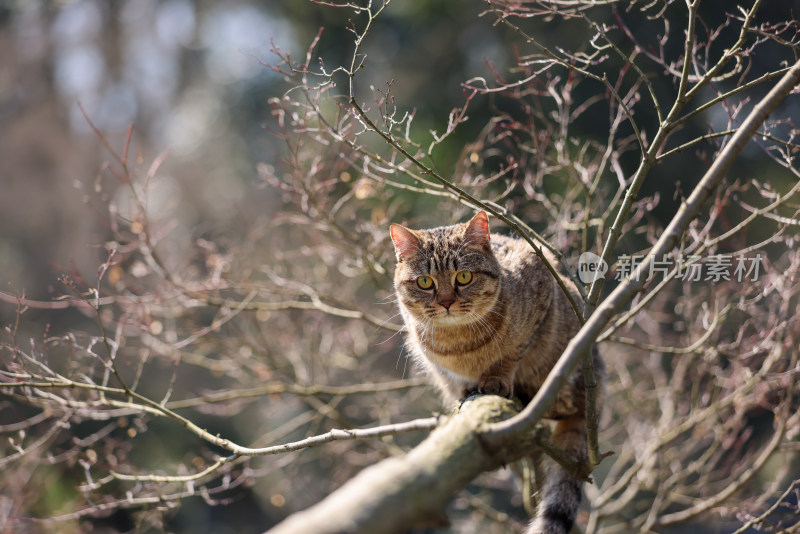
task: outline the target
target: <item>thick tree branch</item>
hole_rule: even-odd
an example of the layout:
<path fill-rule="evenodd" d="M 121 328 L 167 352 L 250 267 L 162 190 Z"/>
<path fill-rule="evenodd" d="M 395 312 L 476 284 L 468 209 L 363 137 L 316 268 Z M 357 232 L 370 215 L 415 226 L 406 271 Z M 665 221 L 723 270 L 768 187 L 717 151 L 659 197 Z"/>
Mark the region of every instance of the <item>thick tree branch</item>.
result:
<path fill-rule="evenodd" d="M 387 459 L 364 470 L 338 490 L 316 505 L 304 511 L 296 513 L 269 531 L 270 534 L 329 534 L 350 532 L 384 534 L 401 533 L 416 525 L 441 521 L 443 508 L 449 499 L 482 472 L 494 469 L 531 453 L 539 432 L 527 434 L 527 438 L 511 440 L 497 447 L 485 447 L 483 432 L 487 425 L 507 418 L 516 413 L 513 402 L 496 396 L 482 396 L 464 403 L 459 411 L 418 446 L 404 456 Z"/>

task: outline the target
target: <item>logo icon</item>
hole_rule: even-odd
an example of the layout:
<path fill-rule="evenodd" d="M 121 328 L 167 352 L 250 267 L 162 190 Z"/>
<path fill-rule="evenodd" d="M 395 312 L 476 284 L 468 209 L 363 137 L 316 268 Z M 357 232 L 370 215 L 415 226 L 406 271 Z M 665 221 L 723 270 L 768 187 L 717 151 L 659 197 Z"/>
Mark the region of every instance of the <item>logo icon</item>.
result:
<path fill-rule="evenodd" d="M 605 276 L 608 271 L 608 264 L 599 256 L 591 252 L 585 252 L 580 255 L 578 265 L 578 275 L 580 279 L 584 284 L 588 284 L 605 277 Z"/>

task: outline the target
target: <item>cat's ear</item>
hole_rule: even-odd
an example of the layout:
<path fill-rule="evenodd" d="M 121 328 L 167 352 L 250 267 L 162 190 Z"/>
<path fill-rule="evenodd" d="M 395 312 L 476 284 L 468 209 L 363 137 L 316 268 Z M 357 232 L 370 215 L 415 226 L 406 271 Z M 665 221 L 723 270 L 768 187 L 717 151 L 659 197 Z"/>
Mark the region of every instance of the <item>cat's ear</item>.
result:
<path fill-rule="evenodd" d="M 488 250 L 491 248 L 490 241 L 490 235 L 488 217 L 484 211 L 479 211 L 467 224 L 464 237 L 470 245 L 481 247 Z"/>
<path fill-rule="evenodd" d="M 406 259 L 417 252 L 420 242 L 418 237 L 410 229 L 398 224 L 390 224 L 390 234 L 394 244 L 398 261 Z"/>

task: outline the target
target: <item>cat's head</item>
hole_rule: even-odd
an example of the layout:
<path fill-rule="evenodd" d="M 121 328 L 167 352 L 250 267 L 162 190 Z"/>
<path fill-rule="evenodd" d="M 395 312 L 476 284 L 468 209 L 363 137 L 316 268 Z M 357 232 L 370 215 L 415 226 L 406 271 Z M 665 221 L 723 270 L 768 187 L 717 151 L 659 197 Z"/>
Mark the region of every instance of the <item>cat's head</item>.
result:
<path fill-rule="evenodd" d="M 390 225 L 390 234 L 395 247 L 397 262 L 394 281 L 400 305 L 418 321 L 433 319 L 442 324 L 455 324 L 474 321 L 490 312 L 498 296 L 500 285 L 500 266 L 491 249 L 489 226 L 486 213 L 481 211 L 466 223 L 426 230 L 412 230 L 397 224 Z"/>

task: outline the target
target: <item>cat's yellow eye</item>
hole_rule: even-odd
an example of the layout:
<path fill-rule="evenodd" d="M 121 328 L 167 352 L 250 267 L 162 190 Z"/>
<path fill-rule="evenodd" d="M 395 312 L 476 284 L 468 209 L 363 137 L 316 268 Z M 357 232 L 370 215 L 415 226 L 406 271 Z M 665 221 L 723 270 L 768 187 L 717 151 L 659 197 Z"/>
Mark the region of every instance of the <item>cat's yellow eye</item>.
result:
<path fill-rule="evenodd" d="M 465 285 L 471 282 L 473 277 L 472 273 L 468 271 L 459 271 L 456 275 L 456 282 L 461 285 Z"/>
<path fill-rule="evenodd" d="M 418 286 L 423 289 L 428 289 L 432 288 L 433 284 L 433 280 L 430 276 L 423 275 L 418 278 L 417 281 Z"/>

